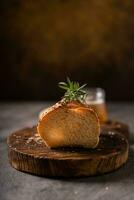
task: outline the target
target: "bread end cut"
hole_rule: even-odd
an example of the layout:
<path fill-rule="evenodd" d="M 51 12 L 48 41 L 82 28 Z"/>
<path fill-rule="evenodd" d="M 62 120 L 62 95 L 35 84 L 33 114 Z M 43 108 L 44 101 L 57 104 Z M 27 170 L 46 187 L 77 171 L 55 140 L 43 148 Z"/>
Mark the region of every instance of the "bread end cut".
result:
<path fill-rule="evenodd" d="M 96 113 L 91 109 L 90 108 L 80 104 L 75 105 L 60 105 L 60 103 L 57 107 L 57 105 L 52 107 L 47 112 L 43 114 L 39 120 L 38 127 L 37 125 L 37 130 L 41 137 L 49 148 L 70 147 L 78 147 L 91 148 L 95 148 L 97 145 L 99 141 L 100 129 L 100 125 L 98 117 Z"/>

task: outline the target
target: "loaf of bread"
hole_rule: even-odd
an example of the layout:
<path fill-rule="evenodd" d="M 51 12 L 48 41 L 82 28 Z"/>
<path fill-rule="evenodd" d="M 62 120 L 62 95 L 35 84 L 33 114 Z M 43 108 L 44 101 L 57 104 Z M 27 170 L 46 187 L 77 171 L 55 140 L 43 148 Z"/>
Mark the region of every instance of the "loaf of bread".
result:
<path fill-rule="evenodd" d="M 60 102 L 49 108 L 45 110 L 44 111 L 40 116 L 39 122 L 37 128 L 38 132 L 45 143 L 49 148 L 66 147 L 76 147 L 95 148 L 97 145 L 99 140 L 100 130 L 100 126 L 97 114 L 90 108 L 84 104 L 78 102 L 73 101 L 66 104 L 64 104 Z"/>

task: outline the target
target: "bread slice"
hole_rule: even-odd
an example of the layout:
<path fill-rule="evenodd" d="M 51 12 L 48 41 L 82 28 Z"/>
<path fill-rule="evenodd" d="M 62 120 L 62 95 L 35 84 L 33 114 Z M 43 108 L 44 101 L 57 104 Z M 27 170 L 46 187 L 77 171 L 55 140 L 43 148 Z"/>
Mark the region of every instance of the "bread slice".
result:
<path fill-rule="evenodd" d="M 43 113 L 40 115 L 40 119 L 37 128 L 38 132 L 48 147 L 52 148 L 63 147 L 77 147 L 94 148 L 97 146 L 99 139 L 100 131 L 100 127 L 98 118 L 95 112 L 90 108 L 78 102 L 73 102 L 66 104 L 58 103 L 55 105 L 49 108 Z"/>

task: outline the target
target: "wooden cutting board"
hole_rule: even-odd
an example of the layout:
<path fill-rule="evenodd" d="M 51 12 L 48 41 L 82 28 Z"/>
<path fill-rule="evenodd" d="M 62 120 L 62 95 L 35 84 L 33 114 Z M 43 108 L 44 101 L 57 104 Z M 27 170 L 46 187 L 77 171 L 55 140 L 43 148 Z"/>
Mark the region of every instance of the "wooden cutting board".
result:
<path fill-rule="evenodd" d="M 100 139 L 99 145 L 95 149 L 69 148 L 51 149 L 47 148 L 41 138 L 37 135 L 36 127 L 31 128 L 26 128 L 13 133 L 7 139 L 9 159 L 11 166 L 18 170 L 26 172 L 37 175 L 49 177 L 76 177 L 96 175 L 101 174 L 112 171 L 118 168 L 123 165 L 126 161 L 128 157 L 128 142 L 125 136 L 115 131 L 111 132 L 105 132 L 101 134 Z"/>

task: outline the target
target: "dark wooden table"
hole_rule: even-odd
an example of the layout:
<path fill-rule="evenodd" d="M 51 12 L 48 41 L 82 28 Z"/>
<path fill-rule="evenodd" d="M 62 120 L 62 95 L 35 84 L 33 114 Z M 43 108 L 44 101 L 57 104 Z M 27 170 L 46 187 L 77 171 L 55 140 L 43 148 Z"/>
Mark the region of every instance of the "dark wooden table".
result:
<path fill-rule="evenodd" d="M 38 200 L 42 199 L 47 200 L 69 200 L 74 199 L 78 200 L 82 199 L 87 200 L 87 199 L 94 200 L 114 200 L 118 199 L 125 200 L 130 200 L 134 199 L 134 132 L 134 103 L 114 103 L 108 105 L 110 117 L 121 121 L 129 124 L 131 132 L 130 139 L 130 148 L 129 159 L 126 165 L 116 171 L 112 173 L 101 176 L 92 177 L 77 179 L 51 179 L 40 177 L 35 176 L 20 172 L 12 168 L 8 162 L 6 138 L 10 133 L 18 129 L 28 126 L 32 126 L 37 123 L 38 115 L 39 111 L 53 103 L 46 102 L 42 103 L 1 103 L 0 106 L 0 200 Z"/>

